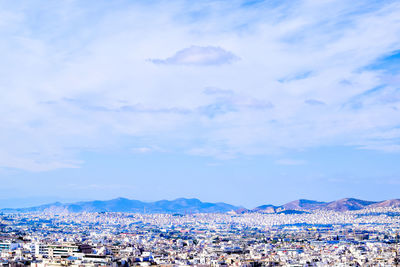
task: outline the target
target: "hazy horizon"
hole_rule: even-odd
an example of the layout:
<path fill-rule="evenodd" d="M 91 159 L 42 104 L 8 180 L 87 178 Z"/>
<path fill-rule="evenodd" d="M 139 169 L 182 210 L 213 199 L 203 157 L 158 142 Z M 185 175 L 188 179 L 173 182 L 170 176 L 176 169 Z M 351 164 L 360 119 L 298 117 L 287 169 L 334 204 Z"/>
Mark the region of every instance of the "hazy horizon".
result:
<path fill-rule="evenodd" d="M 33 1 L 27 2 L 5 1 L 0 4 L 0 50 L 3 56 L 0 65 L 0 184 L 0 205 L 38 203 L 49 200 L 104 200 L 119 197 L 148 201 L 183 197 L 253 207 L 265 204 L 281 204 L 300 198 L 327 201 L 350 197 L 368 200 L 400 199 L 400 13 L 400 1 L 364 1 L 360 3 L 341 0 L 323 1 L 189 1 L 180 0 L 143 2 L 122 0 L 56 1 Z"/>
<path fill-rule="evenodd" d="M 354 197 L 345 197 L 338 199 L 325 200 L 317 199 L 292 199 L 286 202 L 278 203 L 274 202 L 262 203 L 255 206 L 246 206 L 239 203 L 229 203 L 223 200 L 219 201 L 207 201 L 194 197 L 179 197 L 168 199 L 149 199 L 145 200 L 141 199 L 135 199 L 127 197 L 120 197 L 122 196 L 106 199 L 91 199 L 65 198 L 55 197 L 57 196 L 49 197 L 42 197 L 37 197 L 16 198 L 4 199 L 0 199 L 0 209 L 4 208 L 8 208 L 12 209 L 17 208 L 26 208 L 38 206 L 46 204 L 52 204 L 57 202 L 65 204 L 72 203 L 82 202 L 101 201 L 107 201 L 122 198 L 132 200 L 138 200 L 142 202 L 148 203 L 166 200 L 168 201 L 172 201 L 180 199 L 196 199 L 202 202 L 217 203 L 221 203 L 230 204 L 238 207 L 242 207 L 248 209 L 253 209 L 260 206 L 267 205 L 281 206 L 290 202 L 298 200 L 305 200 L 318 201 L 327 203 L 343 199 L 351 199 Z M 390 199 L 362 199 L 360 200 L 378 202 L 384 201 Z"/>

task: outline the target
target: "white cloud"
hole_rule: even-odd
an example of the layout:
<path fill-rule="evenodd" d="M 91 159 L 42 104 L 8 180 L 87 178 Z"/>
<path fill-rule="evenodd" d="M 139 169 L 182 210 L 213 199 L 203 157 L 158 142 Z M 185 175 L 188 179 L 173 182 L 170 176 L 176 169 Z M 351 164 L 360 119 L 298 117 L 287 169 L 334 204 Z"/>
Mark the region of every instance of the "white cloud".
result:
<path fill-rule="evenodd" d="M 135 148 L 134 147 L 133 152 L 140 153 L 147 153 L 152 151 L 152 149 L 148 147 L 138 147 L 140 148 Z"/>
<path fill-rule="evenodd" d="M 172 1 L 156 4 L 125 3 L 119 7 L 99 1 L 96 12 L 91 12 L 91 7 L 72 1 L 56 3 L 46 10 L 44 2 L 26 2 L 2 7 L 2 13 L 7 14 L 0 22 L 2 61 L 0 65 L 0 113 L 0 166 L 37 171 L 80 166 L 79 153 L 86 150 L 114 148 L 125 148 L 127 139 L 145 141 L 136 143 L 137 149 L 145 151 L 148 143 L 174 151 L 213 156 L 219 158 L 297 150 L 318 146 L 345 145 L 389 151 L 397 151 L 399 136 L 386 134 L 400 125 L 400 101 L 396 76 L 366 66 L 400 48 L 400 4 L 395 2 L 364 4 L 338 0 L 327 2 L 303 1 L 295 5 L 288 2 L 275 6 L 266 3 L 239 9 L 241 2 L 201 2 L 188 4 Z M 148 58 L 159 58 L 162 65 L 149 63 Z M 364 94 L 372 89 L 380 87 L 374 94 Z M 213 65 L 204 68 L 196 65 Z"/>
<path fill-rule="evenodd" d="M 156 64 L 179 65 L 195 65 L 200 66 L 229 64 L 240 59 L 232 53 L 223 49 L 220 47 L 208 46 L 204 47 L 200 46 L 191 46 L 177 52 L 172 56 L 168 58 L 164 59 L 151 59 L 150 61 Z"/>
<path fill-rule="evenodd" d="M 325 105 L 325 103 L 321 101 L 313 99 L 308 99 L 304 101 L 306 104 L 314 106 L 323 105 Z"/>
<path fill-rule="evenodd" d="M 132 149 L 133 152 L 136 153 L 145 153 L 158 152 L 162 152 L 164 151 L 160 148 L 156 146 L 146 146 L 144 147 L 137 147 Z"/>

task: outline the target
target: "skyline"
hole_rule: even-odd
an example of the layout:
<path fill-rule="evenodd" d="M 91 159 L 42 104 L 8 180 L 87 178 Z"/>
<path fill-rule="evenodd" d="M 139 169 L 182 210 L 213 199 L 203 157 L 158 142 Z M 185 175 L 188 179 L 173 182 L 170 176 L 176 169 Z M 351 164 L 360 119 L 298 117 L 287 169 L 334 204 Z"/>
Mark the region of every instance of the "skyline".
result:
<path fill-rule="evenodd" d="M 87 213 L 106 212 L 119 212 L 145 214 L 182 213 L 225 213 L 234 212 L 235 214 L 258 213 L 283 213 L 288 214 L 294 211 L 323 211 L 346 212 L 359 210 L 390 209 L 395 210 L 400 207 L 400 199 L 390 199 L 377 201 L 373 201 L 351 198 L 345 198 L 327 202 L 323 201 L 306 199 L 299 199 L 290 201 L 281 205 L 277 205 L 274 203 L 267 203 L 254 207 L 246 207 L 242 205 L 233 205 L 229 203 L 221 202 L 204 202 L 196 198 L 179 198 L 170 200 L 162 199 L 155 201 L 142 201 L 135 199 L 131 199 L 120 197 L 112 199 L 70 202 L 60 202 L 60 201 L 35 205 L 22 206 L 14 201 L 8 201 L 10 206 L 0 207 L 0 214 L 21 213 L 44 213 L 48 212 L 57 213 L 67 212 L 78 213 L 89 212 Z"/>
<path fill-rule="evenodd" d="M 361 3 L 333 0 L 322 3 L 318 1 L 204 1 L 197 3 L 186 1 L 152 1 L 144 3 L 120 0 L 111 2 L 101 1 L 32 1 L 28 3 L 0 2 L 0 47 L 3 57 L 0 67 L 0 111 L 0 207 L 8 199 L 26 199 L 32 201 L 64 200 L 71 201 L 124 197 L 146 201 L 184 197 L 254 207 L 264 204 L 281 204 L 300 198 L 328 201 L 348 197 L 372 200 L 399 199 L 400 172 L 400 3 L 396 1 L 365 1 Z"/>

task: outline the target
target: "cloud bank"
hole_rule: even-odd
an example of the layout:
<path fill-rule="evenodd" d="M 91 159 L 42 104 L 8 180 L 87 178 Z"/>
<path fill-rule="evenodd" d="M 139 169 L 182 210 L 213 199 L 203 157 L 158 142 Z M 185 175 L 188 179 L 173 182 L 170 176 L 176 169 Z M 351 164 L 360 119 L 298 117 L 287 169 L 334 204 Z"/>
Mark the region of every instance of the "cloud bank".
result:
<path fill-rule="evenodd" d="M 79 156 L 86 151 L 106 151 L 111 149 L 141 152 L 152 146 L 168 151 L 222 158 L 282 153 L 326 146 L 344 146 L 395 153 L 400 152 L 400 98 L 398 65 L 393 63 L 400 48 L 400 3 L 393 1 L 378 2 L 374 1 L 286 1 L 281 3 L 268 1 L 246 6 L 243 1 L 219 1 L 148 3 L 125 1 L 112 2 L 99 0 L 94 5 L 73 1 L 56 2 L 40 1 L 2 3 L 0 25 L 2 60 L 0 64 L 0 113 L 0 167 L 34 171 L 78 167 L 82 164 Z"/>

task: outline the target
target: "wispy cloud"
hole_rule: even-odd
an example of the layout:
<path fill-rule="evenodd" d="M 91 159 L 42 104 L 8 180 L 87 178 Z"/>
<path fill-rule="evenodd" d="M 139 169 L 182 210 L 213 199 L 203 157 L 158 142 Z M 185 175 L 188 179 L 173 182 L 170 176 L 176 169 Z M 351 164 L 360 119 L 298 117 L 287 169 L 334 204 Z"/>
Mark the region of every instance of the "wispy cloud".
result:
<path fill-rule="evenodd" d="M 398 151 L 399 135 L 386 135 L 400 125 L 400 104 L 398 67 L 394 62 L 400 48 L 400 3 L 393 1 L 309 1 L 259 2 L 249 5 L 242 1 L 203 1 L 195 2 L 175 1 L 146 3 L 123 1 L 117 4 L 99 0 L 94 13 L 91 6 L 74 1 L 53 2 L 49 9 L 46 1 L 12 2 L 2 4 L 0 28 L 2 59 L 0 66 L 0 113 L 0 166 L 30 170 L 45 170 L 80 166 L 79 156 L 84 150 L 123 148 L 127 138 L 148 140 L 137 147 L 146 149 L 149 140 L 160 148 L 166 145 L 182 152 L 220 157 L 276 153 L 323 146 L 352 146 L 372 150 Z"/>
<path fill-rule="evenodd" d="M 181 50 L 177 52 L 172 56 L 165 59 L 151 59 L 150 61 L 156 64 L 177 65 L 195 65 L 199 66 L 218 65 L 229 64 L 235 61 L 239 60 L 239 58 L 231 52 L 227 51 L 220 47 L 210 46 L 204 46 L 206 47 L 198 46 L 192 46 Z"/>
<path fill-rule="evenodd" d="M 145 146 L 141 147 L 136 147 L 132 149 L 132 152 L 137 153 L 143 154 L 146 153 L 156 152 L 160 152 L 164 151 L 159 147 L 155 146 Z"/>
<path fill-rule="evenodd" d="M 313 99 L 308 99 L 304 101 L 305 103 L 312 106 L 325 105 L 325 103 L 321 101 Z"/>

